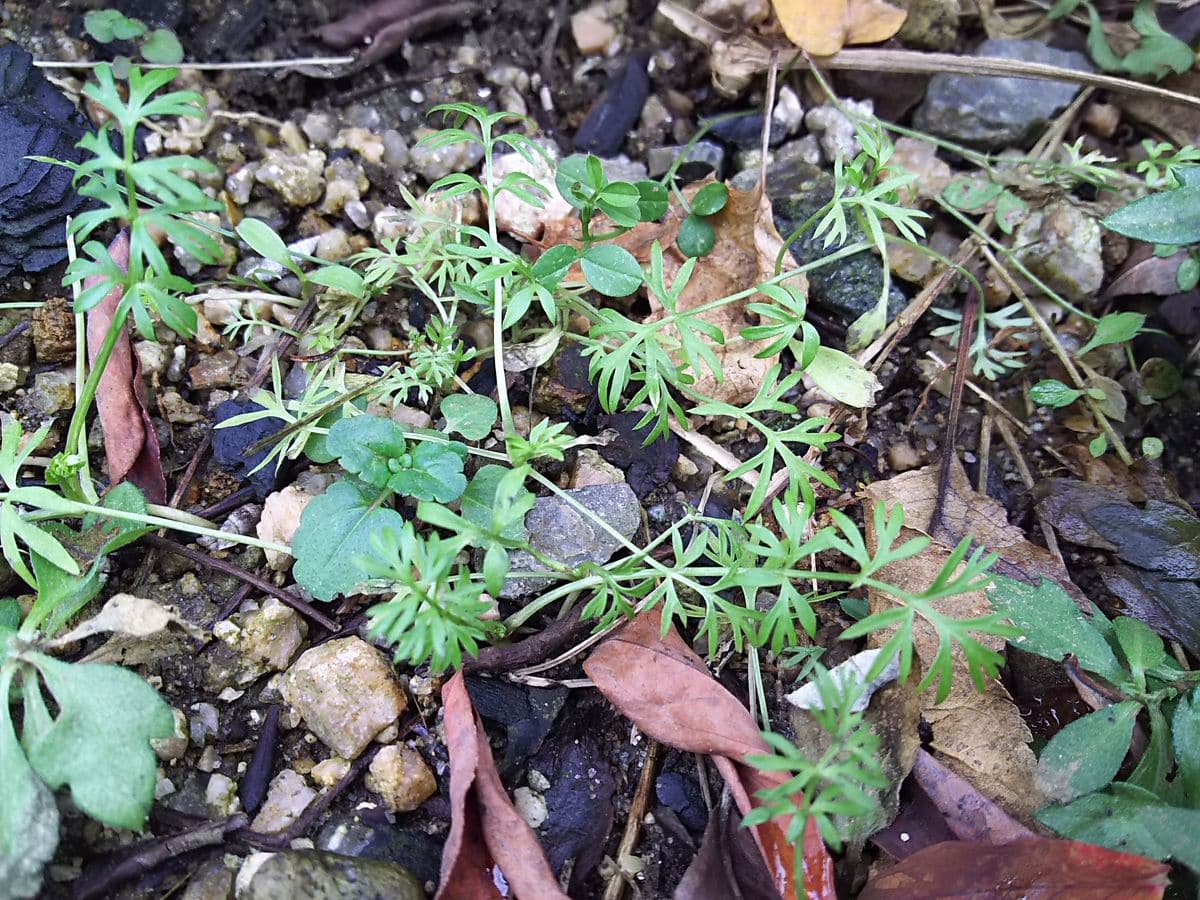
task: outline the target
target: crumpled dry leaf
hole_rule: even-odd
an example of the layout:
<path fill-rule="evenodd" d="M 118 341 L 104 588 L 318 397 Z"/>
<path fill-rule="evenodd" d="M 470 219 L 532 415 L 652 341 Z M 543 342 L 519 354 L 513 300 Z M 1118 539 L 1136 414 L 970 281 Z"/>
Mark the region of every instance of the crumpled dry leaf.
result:
<path fill-rule="evenodd" d="M 654 610 L 641 614 L 595 650 L 583 667 L 597 688 L 644 733 L 665 744 L 684 751 L 710 754 L 744 815 L 752 808 L 754 792 L 781 784 L 785 779 L 782 773 L 761 771 L 741 762 L 749 755 L 771 753 L 746 708 L 710 675 L 702 660 L 687 646 L 672 627 L 664 638 L 660 614 Z M 754 829 L 760 850 L 784 900 L 795 900 L 799 887 L 792 879 L 792 847 L 786 839 L 787 821 L 774 820 Z M 805 834 L 805 887 L 810 898 L 835 898 L 832 861 L 811 819 Z"/>
<path fill-rule="evenodd" d="M 725 900 L 734 896 L 746 900 L 777 900 L 779 895 L 765 869 L 761 855 L 749 831 L 741 826 L 741 816 L 727 793 L 712 811 L 699 848 L 673 895 L 673 900 Z"/>
<path fill-rule="evenodd" d="M 1124 602 L 1127 614 L 1141 619 L 1157 631 L 1179 641 L 1195 653 L 1200 646 L 1200 520 L 1180 504 L 1157 498 L 1145 499 L 1144 506 L 1135 505 L 1128 496 L 1141 494 L 1141 485 L 1099 485 L 1062 478 L 1045 479 L 1038 487 L 1038 511 L 1066 539 L 1077 544 L 1107 550 L 1129 565 L 1103 566 L 1097 569 L 1107 588 Z"/>
<path fill-rule="evenodd" d="M 889 39 L 897 33 L 907 18 L 907 11 L 878 0 L 771 0 L 787 38 L 814 56 L 831 56 L 847 44 L 875 43 Z"/>
<path fill-rule="evenodd" d="M 50 642 L 50 647 L 61 647 L 96 634 L 110 632 L 138 638 L 147 638 L 167 630 L 170 626 L 175 625 L 189 636 L 199 640 L 206 640 L 208 636 L 206 631 L 187 622 L 174 607 L 164 606 L 153 600 L 123 593 L 119 593 L 110 598 L 96 615 Z"/>
<path fill-rule="evenodd" d="M 699 258 L 694 273 L 678 299 L 678 310 L 684 312 L 750 288 L 772 277 L 783 240 L 775 225 L 769 198 L 760 190 L 742 191 L 730 187 L 728 201 L 722 210 L 709 218 L 717 237 L 711 253 Z M 701 317 L 721 329 L 727 343 L 712 347 L 724 373 L 720 382 L 705 368 L 696 374 L 695 389 L 701 394 L 736 405 L 752 400 L 774 360 L 754 357 L 769 343 L 738 340 L 740 331 L 752 323 L 746 319 L 746 306 L 754 297 L 702 313 Z M 629 251 L 642 264 L 648 263 L 655 240 L 663 246 L 665 282 L 670 286 L 687 258 L 676 247 L 676 237 L 686 212 L 673 194 L 669 210 L 661 221 L 638 225 L 611 241 Z M 546 248 L 563 242 L 579 245 L 580 228 L 577 214 L 561 221 L 547 223 L 540 244 Z M 668 315 L 659 298 L 649 296 L 652 311 L 645 321 L 656 321 Z M 702 188 L 714 180 L 710 178 L 687 187 L 683 193 L 689 201 Z M 808 280 L 800 274 L 787 281 L 788 286 L 805 293 Z M 797 267 L 789 250 L 783 257 L 784 270 Z M 663 329 L 663 336 L 669 340 L 678 335 L 669 327 Z"/>
<path fill-rule="evenodd" d="M 451 826 L 443 852 L 440 881 L 435 900 L 498 900 L 504 896 L 497 886 L 506 881 L 513 895 L 524 900 L 569 900 L 560 888 L 534 832 L 515 809 L 497 773 L 486 733 L 471 703 L 462 672 L 457 673 L 443 686 L 444 723 L 451 768 L 450 794 Z"/>
<path fill-rule="evenodd" d="M 918 752 L 912 771 L 914 778 L 928 797 L 942 813 L 947 827 L 961 840 L 971 840 L 989 843 L 1004 843 L 1035 836 L 1034 832 L 1011 817 L 989 798 L 982 795 L 970 782 L 953 772 L 922 748 Z"/>
<path fill-rule="evenodd" d="M 1133 249 L 1119 272 L 1101 296 L 1106 299 L 1130 295 L 1151 294 L 1162 296 L 1170 296 L 1179 293 L 1176 277 L 1180 266 L 1188 254 L 1183 249 L 1168 257 L 1157 256 L 1152 245 L 1139 243 Z"/>
<path fill-rule="evenodd" d="M 1032 779 L 1037 760 L 1029 746 L 1032 736 L 1004 686 L 990 681 L 984 694 L 976 693 L 964 665 L 957 665 L 951 694 L 939 705 L 928 695 L 922 714 L 933 727 L 934 737 L 931 745 L 940 760 L 1019 819 L 1028 820 L 1046 801 Z M 968 535 L 991 551 L 1001 554 L 993 572 L 1036 583 L 1044 576 L 1057 581 L 1081 603 L 1085 600 L 1055 556 L 1028 541 L 1020 529 L 1008 524 L 1004 508 L 994 500 L 973 491 L 960 464 L 952 462 L 950 489 L 943 508 L 943 521 L 955 542 Z M 898 540 L 902 542 L 930 531 L 938 490 L 938 467 L 930 466 L 869 485 L 862 493 L 872 507 L 879 502 L 904 507 L 906 524 Z M 954 548 L 935 539 L 925 552 L 885 567 L 878 577 L 911 592 L 920 593 L 928 587 Z M 957 596 L 937 604 L 940 611 L 957 618 L 974 618 L 993 612 L 986 594 L 981 591 Z M 913 632 L 919 658 L 927 665 L 935 656 L 939 640 L 934 629 L 918 619 Z M 871 591 L 871 612 L 891 608 L 894 602 L 883 592 Z M 996 650 L 1004 648 L 1003 638 L 982 636 L 983 643 Z M 868 546 L 876 546 L 872 518 L 868 515 Z"/>
<path fill-rule="evenodd" d="M 95 398 L 104 437 L 106 458 L 111 482 L 115 485 L 127 480 L 142 490 L 149 503 L 166 503 L 166 485 L 155 428 L 147 409 L 143 372 L 139 357 L 135 354 L 126 328 L 126 333 L 118 340 L 100 380 Z M 87 338 L 89 365 L 94 365 L 98 351 L 112 325 L 113 317 L 122 298 L 122 289 L 116 288 L 87 313 Z M 129 265 L 129 235 L 123 230 L 108 247 L 114 262 L 123 269 Z M 95 283 L 95 279 L 86 279 L 85 288 Z"/>
<path fill-rule="evenodd" d="M 949 841 L 927 848 L 871 879 L 860 895 L 860 900 L 907 900 L 911 898 L 990 897 L 1019 897 L 1031 900 L 1052 900 L 1117 897 L 1133 900 L 1157 900 L 1163 896 L 1170 866 L 1140 856 L 1126 854 L 1075 841 L 1031 838 L 1001 845 Z"/>

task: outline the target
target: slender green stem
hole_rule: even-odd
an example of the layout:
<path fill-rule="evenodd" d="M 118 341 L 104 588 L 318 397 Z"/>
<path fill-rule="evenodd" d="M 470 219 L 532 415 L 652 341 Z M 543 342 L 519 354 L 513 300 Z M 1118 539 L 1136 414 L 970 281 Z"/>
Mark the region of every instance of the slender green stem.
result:
<path fill-rule="evenodd" d="M 503 355 L 504 279 L 497 276 L 493 281 L 493 359 L 497 384 L 497 395 L 502 427 L 505 437 L 516 436 L 517 432 L 509 398 Z M 488 234 L 493 245 L 498 244 L 498 230 L 495 209 L 496 190 L 493 166 L 494 158 L 494 147 L 490 125 L 485 125 L 483 131 L 484 165 Z M 499 265 L 501 261 L 498 257 L 493 257 L 493 264 Z"/>
<path fill-rule="evenodd" d="M 65 444 L 68 451 L 78 446 L 86 428 L 87 419 L 101 379 L 111 356 L 118 342 L 124 333 L 123 329 L 129 312 L 129 303 L 123 297 L 116 310 L 109 329 L 100 347 L 79 397 L 70 424 Z"/>

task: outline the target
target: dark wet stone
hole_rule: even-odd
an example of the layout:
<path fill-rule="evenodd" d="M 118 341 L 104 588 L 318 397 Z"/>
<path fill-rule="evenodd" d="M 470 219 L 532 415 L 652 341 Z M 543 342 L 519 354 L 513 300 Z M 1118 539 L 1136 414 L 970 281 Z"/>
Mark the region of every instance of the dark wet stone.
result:
<path fill-rule="evenodd" d="M 785 240 L 833 197 L 834 182 L 831 174 L 786 152 L 786 147 L 768 169 L 766 188 L 772 203 L 776 227 Z M 828 266 L 807 272 L 810 287 L 809 302 L 827 309 L 852 321 L 875 307 L 882 287 L 882 264 L 875 254 L 865 251 Z M 823 238 L 812 237 L 814 226 L 810 226 L 805 235 L 791 244 L 791 250 L 798 263 L 803 265 L 828 255 L 833 248 L 826 248 Z M 906 305 L 906 297 L 894 283 L 889 294 L 888 319 L 894 318 Z M 861 230 L 851 226 L 848 241 L 855 242 L 866 239 Z"/>
<path fill-rule="evenodd" d="M 87 129 L 86 120 L 64 96 L 32 65 L 32 55 L 11 44 L 0 45 L 0 277 L 19 267 L 28 272 L 40 271 L 66 258 L 65 219 L 81 210 L 87 203 L 71 186 L 72 172 L 62 167 L 25 158 L 34 154 L 71 162 L 82 162 L 86 154 L 75 146 Z"/>
<path fill-rule="evenodd" d="M 278 431 L 283 424 L 277 419 L 269 417 L 227 428 L 213 428 L 213 457 L 217 464 L 234 472 L 250 482 L 259 497 L 264 497 L 276 489 L 276 467 L 271 464 L 266 465 L 251 474 L 252 470 L 267 457 L 270 447 L 263 449 L 250 456 L 244 455 L 248 447 Z M 216 411 L 216 424 L 245 413 L 261 409 L 260 405 L 248 400 L 229 400 L 221 404 Z"/>
<path fill-rule="evenodd" d="M 676 170 L 676 176 L 682 183 L 689 183 L 713 175 L 720 176 L 725 165 L 725 150 L 715 142 L 701 140 L 690 146 L 686 145 L 665 146 L 652 148 L 647 154 L 648 174 L 653 178 L 660 178 L 674 165 L 676 160 L 682 156 L 684 160 Z"/>
<path fill-rule="evenodd" d="M 988 149 L 999 149 L 1014 145 L 1029 145 L 1049 120 L 1069 104 L 1079 92 L 1080 85 L 1062 82 L 1008 77 L 986 77 L 939 73 L 931 81 L 924 101 L 915 114 L 914 125 L 917 129 L 959 142 Z M 974 56 L 1003 58 L 1092 72 L 1093 67 L 1084 54 L 1056 49 L 1036 40 L 988 39 L 976 49 Z"/>
<path fill-rule="evenodd" d="M 577 130 L 573 144 L 576 151 L 593 153 L 601 157 L 611 157 L 617 155 L 628 133 L 637 123 L 649 93 L 650 84 L 647 68 L 650 55 L 642 50 L 631 54 L 609 83 L 604 95 Z"/>

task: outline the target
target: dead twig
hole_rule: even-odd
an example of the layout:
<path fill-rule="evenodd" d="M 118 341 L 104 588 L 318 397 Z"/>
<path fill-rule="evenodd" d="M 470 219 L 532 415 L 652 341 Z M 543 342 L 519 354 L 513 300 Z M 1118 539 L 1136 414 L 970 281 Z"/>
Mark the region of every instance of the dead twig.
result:
<path fill-rule="evenodd" d="M 339 624 L 316 609 L 312 605 L 280 588 L 267 580 L 226 560 L 218 559 L 174 541 L 151 534 L 142 537 L 140 541 L 158 549 L 189 559 L 206 567 L 232 576 L 277 599 L 318 624 L 327 630 L 335 632 L 339 630 Z"/>
<path fill-rule="evenodd" d="M 126 856 L 113 865 L 107 866 L 94 875 L 87 873 L 76 881 L 73 893 L 74 900 L 84 900 L 112 896 L 117 887 L 149 872 L 166 861 L 202 848 L 222 844 L 229 833 L 244 828 L 248 822 L 247 815 L 239 813 L 220 821 L 204 821 L 180 833 L 163 838 L 155 838 L 138 845 Z"/>
<path fill-rule="evenodd" d="M 980 299 L 977 291 L 972 284 L 969 289 L 962 316 L 953 383 L 950 395 L 950 407 L 947 419 L 946 431 L 939 468 L 937 495 L 930 521 L 930 535 L 945 543 L 952 543 L 953 530 L 945 519 L 945 501 L 951 490 L 952 467 L 957 458 L 956 446 L 962 398 L 967 370 L 969 366 L 969 349 L 971 345 Z"/>
<path fill-rule="evenodd" d="M 642 769 L 637 788 L 631 802 L 626 821 L 626 826 L 616 854 L 614 874 L 607 884 L 601 900 L 621 900 L 627 883 L 620 864 L 623 859 L 633 854 L 639 840 L 642 821 L 648 808 L 651 790 L 654 784 L 662 746 L 659 742 L 651 740 Z"/>

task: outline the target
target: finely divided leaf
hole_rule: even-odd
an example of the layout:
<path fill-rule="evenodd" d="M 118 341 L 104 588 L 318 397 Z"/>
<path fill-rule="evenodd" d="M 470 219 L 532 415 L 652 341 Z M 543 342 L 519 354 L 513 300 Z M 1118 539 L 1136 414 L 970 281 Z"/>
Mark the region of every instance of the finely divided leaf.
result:
<path fill-rule="evenodd" d="M 59 710 L 52 724 L 32 740 L 28 755 L 35 770 L 52 789 L 69 785 L 74 802 L 90 816 L 117 828 L 141 830 L 155 794 L 157 759 L 149 741 L 170 737 L 176 724 L 170 708 L 150 685 L 134 673 L 118 666 L 99 664 L 70 664 L 39 654 L 32 658 Z"/>

